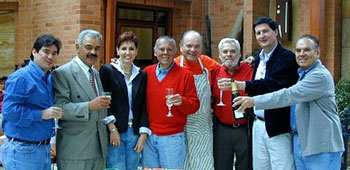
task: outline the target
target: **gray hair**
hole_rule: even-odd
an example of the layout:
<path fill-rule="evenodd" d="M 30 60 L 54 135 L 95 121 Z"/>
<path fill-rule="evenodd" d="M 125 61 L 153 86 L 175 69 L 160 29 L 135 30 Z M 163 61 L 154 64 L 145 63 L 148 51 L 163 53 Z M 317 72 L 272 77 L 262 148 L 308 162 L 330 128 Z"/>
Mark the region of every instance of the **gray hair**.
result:
<path fill-rule="evenodd" d="M 158 48 L 158 46 L 161 41 L 165 40 L 169 41 L 173 44 L 174 50 L 175 53 L 177 51 L 176 42 L 172 37 L 168 36 L 161 36 L 156 40 L 155 44 L 154 49 L 155 52 Z"/>
<path fill-rule="evenodd" d="M 225 38 L 221 40 L 218 45 L 219 53 L 224 43 L 229 43 L 234 44 L 235 47 L 238 53 L 240 53 L 240 43 L 238 42 L 239 41 L 233 38 Z"/>
<path fill-rule="evenodd" d="M 78 44 L 80 48 L 82 46 L 82 42 L 85 36 L 87 36 L 93 38 L 99 38 L 99 39 L 102 43 L 102 35 L 98 32 L 94 30 L 88 29 L 89 30 L 85 30 L 80 33 L 77 42 L 78 40 Z"/>
<path fill-rule="evenodd" d="M 312 41 L 313 43 L 314 50 L 318 50 L 320 48 L 319 43 L 319 39 L 318 39 L 315 37 L 309 34 L 305 34 L 303 35 L 299 38 L 298 38 L 297 42 L 302 39 L 308 39 Z"/>
<path fill-rule="evenodd" d="M 190 30 L 185 32 L 184 32 L 181 39 L 180 44 L 181 45 L 183 45 L 184 38 L 189 34 L 195 34 L 199 37 L 200 37 L 201 42 L 203 43 L 203 39 L 202 35 L 198 32 L 194 30 Z"/>

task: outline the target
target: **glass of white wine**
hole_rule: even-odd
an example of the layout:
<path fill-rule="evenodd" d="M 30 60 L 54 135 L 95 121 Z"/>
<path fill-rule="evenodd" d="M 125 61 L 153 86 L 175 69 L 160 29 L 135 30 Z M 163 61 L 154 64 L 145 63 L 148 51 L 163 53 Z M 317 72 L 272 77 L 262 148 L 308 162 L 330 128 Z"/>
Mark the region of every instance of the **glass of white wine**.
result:
<path fill-rule="evenodd" d="M 216 105 L 219 106 L 227 106 L 223 103 L 222 99 L 223 95 L 223 90 L 220 89 L 220 93 L 219 96 L 220 100 L 218 104 Z M 218 81 L 223 78 L 219 77 L 218 76 L 217 81 Z"/>
<path fill-rule="evenodd" d="M 173 88 L 166 88 L 166 97 L 165 95 L 166 99 L 166 104 L 168 108 L 168 114 L 165 116 L 169 117 L 173 117 L 174 116 L 171 112 L 171 108 L 173 105 L 173 103 L 170 99 L 170 98 L 173 94 Z"/>

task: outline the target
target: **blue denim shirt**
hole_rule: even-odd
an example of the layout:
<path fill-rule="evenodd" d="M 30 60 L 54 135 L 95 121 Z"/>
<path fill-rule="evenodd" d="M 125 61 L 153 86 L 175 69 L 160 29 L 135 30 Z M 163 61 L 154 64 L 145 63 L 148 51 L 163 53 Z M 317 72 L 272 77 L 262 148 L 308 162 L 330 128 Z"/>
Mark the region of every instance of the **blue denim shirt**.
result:
<path fill-rule="evenodd" d="M 30 61 L 29 65 L 23 68 L 22 68 L 11 74 L 5 84 L 6 89 L 4 94 L 3 107 L 3 122 L 2 127 L 6 135 L 10 137 L 30 141 L 41 141 L 53 137 L 55 133 L 54 128 L 54 119 L 46 120 L 42 120 L 42 110 L 46 109 L 53 106 L 54 100 L 50 73 L 45 75 L 44 71 L 36 64 L 32 61 Z"/>
<path fill-rule="evenodd" d="M 295 105 L 291 105 L 290 116 L 290 124 L 292 132 L 297 132 L 297 125 L 295 115 L 295 106 L 297 105 L 293 104 Z M 320 62 L 318 59 L 311 67 L 305 70 L 305 71 L 300 68 L 299 67 L 298 72 L 300 79 L 299 77 L 299 81 L 303 81 L 302 80 L 306 75 L 309 72 L 315 67 L 316 63 Z"/>

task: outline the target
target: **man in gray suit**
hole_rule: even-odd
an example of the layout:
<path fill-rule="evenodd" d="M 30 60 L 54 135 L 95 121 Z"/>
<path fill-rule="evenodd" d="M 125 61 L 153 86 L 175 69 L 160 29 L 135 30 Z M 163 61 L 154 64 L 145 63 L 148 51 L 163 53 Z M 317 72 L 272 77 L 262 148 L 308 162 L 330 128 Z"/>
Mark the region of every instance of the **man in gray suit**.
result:
<path fill-rule="evenodd" d="M 103 123 L 102 119 L 106 117 L 106 110 L 110 104 L 110 98 L 103 96 L 99 96 L 103 89 L 98 71 L 92 66 L 97 62 L 101 47 L 102 37 L 100 33 L 93 30 L 86 30 L 81 32 L 78 38 L 78 43 L 76 44 L 77 54 L 70 62 L 61 66 L 52 73 L 55 98 L 55 104 L 63 109 L 64 114 L 59 121 L 59 125 L 61 128 L 57 133 L 57 161 L 58 169 L 63 170 L 101 170 L 105 168 L 105 159 L 107 155 L 107 132 L 106 127 Z"/>
<path fill-rule="evenodd" d="M 341 161 L 341 155 L 344 150 L 344 146 L 343 141 L 340 122 L 335 101 L 335 93 L 333 79 L 328 70 L 324 67 L 319 59 L 320 54 L 319 43 L 318 39 L 310 35 L 303 35 L 297 40 L 295 51 L 297 64 L 301 67 L 298 71 L 300 77 L 297 83 L 289 88 L 285 88 L 275 92 L 252 97 L 239 97 L 234 100 L 234 106 L 241 104 L 240 111 L 254 106 L 258 109 L 270 109 L 292 105 L 291 110 L 291 127 L 293 134 L 293 150 L 296 167 L 296 169 L 303 169 L 332 170 L 340 169 Z"/>

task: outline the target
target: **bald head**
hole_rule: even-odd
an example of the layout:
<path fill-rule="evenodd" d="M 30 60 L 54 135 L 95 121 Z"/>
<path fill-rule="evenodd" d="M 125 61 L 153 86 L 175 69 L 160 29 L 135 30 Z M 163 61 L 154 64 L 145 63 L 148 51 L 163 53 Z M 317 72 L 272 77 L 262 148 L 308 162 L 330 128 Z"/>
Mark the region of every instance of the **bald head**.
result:
<path fill-rule="evenodd" d="M 203 39 L 201 35 L 201 34 L 196 31 L 192 30 L 188 31 L 187 31 L 184 33 L 180 42 L 180 50 L 185 59 L 191 62 L 196 62 L 201 54 L 203 45 Z"/>

